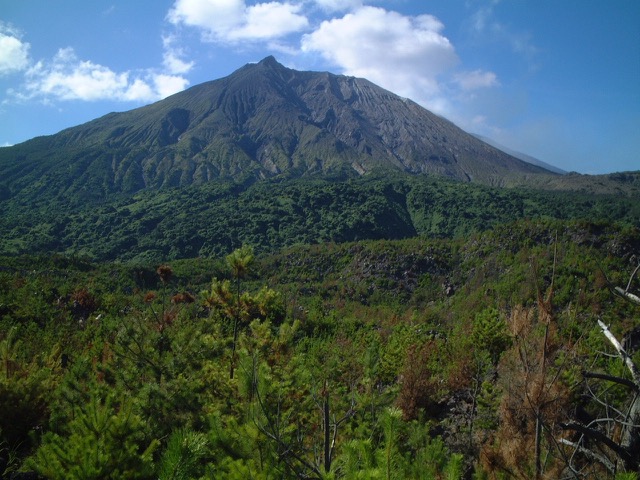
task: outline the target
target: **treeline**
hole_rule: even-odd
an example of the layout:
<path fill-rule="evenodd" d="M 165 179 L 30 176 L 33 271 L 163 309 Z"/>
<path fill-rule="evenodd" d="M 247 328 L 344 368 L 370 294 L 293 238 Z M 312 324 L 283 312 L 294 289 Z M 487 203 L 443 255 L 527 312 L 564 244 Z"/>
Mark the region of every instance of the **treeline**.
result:
<path fill-rule="evenodd" d="M 520 219 L 604 220 L 622 222 L 636 227 L 640 225 L 640 205 L 634 197 L 516 189 L 501 189 L 418 176 L 388 175 L 384 177 L 369 176 L 344 182 L 307 179 L 259 182 L 254 184 L 214 182 L 199 186 L 143 192 L 131 197 L 114 197 L 105 202 L 78 207 L 61 193 L 59 197 L 44 204 L 31 204 L 12 199 L 0 201 L 0 253 L 8 255 L 56 252 L 100 261 L 111 260 L 145 262 L 225 255 L 244 244 L 253 245 L 260 254 L 299 244 L 316 244 L 365 240 L 410 238 L 419 235 L 435 238 L 460 238 Z"/>
<path fill-rule="evenodd" d="M 639 364 L 638 343 L 632 337 L 639 309 L 613 294 L 613 285 L 638 293 L 639 229 L 607 223 L 521 221 L 458 240 L 416 238 L 295 246 L 267 256 L 245 246 L 227 255 L 148 265 L 91 262 L 62 256 L 4 257 L 0 266 L 0 473 L 7 479 L 32 471 L 45 478 L 257 478 L 382 478 L 448 479 L 463 478 L 637 478 L 638 451 L 626 448 L 620 433 L 628 429 L 622 416 L 634 405 L 633 379 L 596 322 L 602 320 L 616 338 L 625 339 L 629 361 Z"/>

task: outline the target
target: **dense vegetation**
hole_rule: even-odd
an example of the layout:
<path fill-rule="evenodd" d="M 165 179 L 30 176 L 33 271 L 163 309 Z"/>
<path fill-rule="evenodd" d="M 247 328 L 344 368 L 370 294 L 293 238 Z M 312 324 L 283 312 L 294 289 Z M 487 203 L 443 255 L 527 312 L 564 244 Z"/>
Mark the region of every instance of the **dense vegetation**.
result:
<path fill-rule="evenodd" d="M 259 254 L 294 245 L 352 241 L 367 239 L 400 239 L 423 235 L 440 238 L 458 238 L 519 219 L 553 218 L 560 219 L 598 219 L 640 226 L 640 203 L 635 195 L 594 195 L 589 193 L 493 188 L 444 180 L 440 178 L 389 174 L 384 176 L 373 175 L 343 182 L 318 179 L 274 180 L 255 183 L 213 182 L 198 186 L 144 191 L 133 196 L 113 197 L 101 202 L 94 202 L 63 192 L 54 197 L 27 194 L 0 201 L 0 254 L 10 255 L 55 252 L 97 260 L 117 260 L 145 262 L 224 255 L 244 244 L 251 244 Z"/>
<path fill-rule="evenodd" d="M 456 186 L 437 182 L 420 186 L 377 181 L 372 184 L 387 194 L 368 200 L 397 199 L 384 207 L 342 212 L 366 224 L 366 214 L 381 213 L 427 233 L 461 233 L 454 239 L 420 237 L 335 243 L 350 237 L 323 237 L 314 229 L 316 246 L 295 245 L 270 254 L 244 247 L 230 253 L 144 266 L 127 263 L 101 263 L 65 256 L 13 256 L 0 261 L 0 473 L 7 478 L 17 471 L 33 471 L 47 478 L 243 478 L 447 479 L 466 478 L 635 478 L 633 462 L 615 449 L 616 431 L 609 419 L 628 407 L 634 396 L 611 378 L 631 378 L 595 321 L 603 320 L 620 340 L 637 325 L 638 309 L 612 293 L 610 285 L 640 291 L 637 275 L 627 284 L 639 261 L 640 231 L 631 225 L 579 221 L 527 220 L 499 225 L 490 218 L 480 219 L 492 228 L 480 233 L 465 225 L 425 207 L 421 215 L 415 199 L 429 197 L 449 212 L 466 203 L 449 195 Z M 276 211 L 290 219 L 298 218 L 290 199 L 309 196 L 298 205 L 315 205 L 316 223 L 329 227 L 327 202 L 357 196 L 359 184 L 309 186 L 305 190 L 289 184 L 276 198 L 263 197 L 264 211 L 251 211 L 247 223 L 264 214 L 266 225 L 274 225 Z M 509 190 L 494 198 L 487 189 L 470 188 L 467 194 L 478 202 L 495 201 L 495 212 L 533 212 L 537 204 Z M 599 443 L 575 429 L 594 420 L 597 431 L 615 444 Z M 128 210 L 133 219 L 146 198 L 140 195 L 136 204 L 115 208 L 112 219 Z M 627 335 L 626 347 L 638 364 L 637 345 Z M 189 194 L 176 191 L 166 201 L 188 201 Z M 285 222 L 282 227 L 303 235 L 303 225 Z M 567 208 L 582 208 L 577 200 Z"/>

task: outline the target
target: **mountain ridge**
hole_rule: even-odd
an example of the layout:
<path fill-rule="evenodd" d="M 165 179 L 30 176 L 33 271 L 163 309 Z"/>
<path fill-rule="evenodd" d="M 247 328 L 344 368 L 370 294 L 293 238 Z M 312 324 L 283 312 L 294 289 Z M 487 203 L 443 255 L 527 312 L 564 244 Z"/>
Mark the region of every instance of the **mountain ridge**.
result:
<path fill-rule="evenodd" d="M 228 76 L 197 85 L 152 104 L 124 112 L 115 112 L 47 137 L 39 137 L 0 151 L 0 163 L 12 196 L 21 193 L 31 195 L 35 189 L 50 196 L 78 196 L 84 201 L 103 198 L 114 193 L 130 194 L 143 189 L 200 184 L 217 179 L 259 179 L 282 175 L 290 178 L 312 175 L 325 175 L 341 178 L 355 177 L 377 170 L 391 169 L 416 174 L 435 174 L 458 180 L 501 186 L 522 175 L 550 174 L 545 170 L 523 162 L 481 141 L 415 103 L 387 91 L 364 79 L 323 72 L 302 72 L 284 67 L 271 56 L 257 63 L 245 65 Z"/>

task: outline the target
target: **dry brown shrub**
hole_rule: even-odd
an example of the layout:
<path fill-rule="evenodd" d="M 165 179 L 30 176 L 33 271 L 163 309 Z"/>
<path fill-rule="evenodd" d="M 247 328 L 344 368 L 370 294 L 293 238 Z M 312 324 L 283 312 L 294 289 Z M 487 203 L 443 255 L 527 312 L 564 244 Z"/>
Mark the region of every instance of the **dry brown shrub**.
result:
<path fill-rule="evenodd" d="M 508 319 L 509 330 L 513 336 L 513 346 L 503 354 L 498 369 L 498 383 L 503 393 L 498 410 L 500 425 L 492 437 L 482 448 L 480 457 L 482 466 L 486 471 L 507 473 L 511 477 L 526 479 L 532 478 L 535 472 L 536 421 L 540 420 L 543 427 L 541 431 L 543 454 L 548 456 L 544 467 L 543 478 L 553 478 L 563 466 L 555 450 L 553 437 L 557 435 L 556 425 L 566 417 L 571 397 L 568 389 L 560 380 L 559 369 L 563 367 L 555 361 L 563 353 L 557 337 L 556 327 L 550 309 L 515 307 Z"/>

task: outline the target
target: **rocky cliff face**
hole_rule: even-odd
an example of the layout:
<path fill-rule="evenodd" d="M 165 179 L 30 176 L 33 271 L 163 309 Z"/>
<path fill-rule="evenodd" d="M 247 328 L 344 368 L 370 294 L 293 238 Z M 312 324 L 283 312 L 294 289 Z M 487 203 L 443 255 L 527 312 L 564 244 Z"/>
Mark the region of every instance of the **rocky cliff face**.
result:
<path fill-rule="evenodd" d="M 395 95 L 363 79 L 316 72 L 301 72 L 283 67 L 271 56 L 258 63 L 246 65 L 227 77 L 196 86 L 151 105 L 122 113 L 114 113 L 48 137 L 42 137 L 0 151 L 0 163 L 12 195 L 25 189 L 30 192 L 41 189 L 67 194 L 85 192 L 94 197 L 120 192 L 131 193 L 141 189 L 199 184 L 219 178 L 254 179 L 276 176 L 330 175 L 342 178 L 359 175 L 378 169 L 392 169 L 418 174 L 434 174 L 467 181 L 501 186 L 515 176 L 550 172 L 519 160 L 477 139 L 411 101 Z"/>

